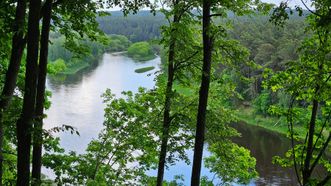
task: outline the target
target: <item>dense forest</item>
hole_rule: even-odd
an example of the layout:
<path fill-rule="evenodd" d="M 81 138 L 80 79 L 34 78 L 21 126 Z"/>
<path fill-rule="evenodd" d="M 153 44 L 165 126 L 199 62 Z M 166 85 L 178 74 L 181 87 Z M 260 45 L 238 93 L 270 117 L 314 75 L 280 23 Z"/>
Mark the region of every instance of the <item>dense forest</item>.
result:
<path fill-rule="evenodd" d="M 130 41 L 134 42 L 151 40 L 152 39 L 161 39 L 161 26 L 168 24 L 163 14 L 159 13 L 153 16 L 149 11 L 142 11 L 137 13 L 133 15 L 131 14 L 125 17 L 124 17 L 122 12 L 115 11 L 110 13 L 110 16 L 98 17 L 97 19 L 100 28 L 104 33 L 108 34 L 112 34 L 123 35 L 129 38 Z"/>
<path fill-rule="evenodd" d="M 189 183 L 193 186 L 248 184 L 259 177 L 256 159 L 248 149 L 233 141 L 242 135 L 233 126 L 239 121 L 249 125 L 257 125 L 288 136 L 290 144 L 286 153 L 272 158 L 275 165 L 293 170 L 295 184 L 304 186 L 331 184 L 330 79 L 331 55 L 331 3 L 327 0 L 303 2 L 292 10 L 287 1 L 275 5 L 259 1 L 241 0 L 236 1 L 192 0 L 151 1 L 145 0 L 99 1 L 23 0 L 5 0 L 0 6 L 0 67 L 0 185 L 185 185 Z M 46 87 L 48 78 L 63 75 L 73 75 L 100 63 L 100 59 L 105 53 L 124 56 L 139 64 L 161 57 L 160 69 L 155 72 L 155 86 L 151 89 L 141 87 L 135 91 L 123 91 L 120 96 L 114 94 L 114 90 L 108 89 L 102 94 L 104 113 L 102 127 L 97 136 L 91 140 L 83 153 L 65 150 L 56 134 L 67 132 L 78 136 L 80 131 L 71 125 L 61 125 L 45 130 L 46 109 L 52 108 L 51 93 Z M 172 180 L 164 178 L 168 167 L 175 166 L 180 160 L 191 166 L 190 178 L 180 176 L 183 170 L 178 170 L 178 175 Z M 152 66 L 135 69 L 136 73 L 142 74 L 156 67 Z M 202 176 L 203 165 L 213 174 L 213 178 Z M 52 176 L 43 172 L 44 167 L 52 171 Z M 103 11 L 120 6 L 120 11 Z M 151 10 L 140 11 L 147 8 Z"/>

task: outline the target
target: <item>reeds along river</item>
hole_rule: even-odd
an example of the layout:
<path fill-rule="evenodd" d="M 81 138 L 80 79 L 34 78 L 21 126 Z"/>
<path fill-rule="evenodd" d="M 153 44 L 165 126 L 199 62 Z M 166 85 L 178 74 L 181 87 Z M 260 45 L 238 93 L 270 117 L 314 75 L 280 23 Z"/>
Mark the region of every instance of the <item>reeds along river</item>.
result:
<path fill-rule="evenodd" d="M 96 138 L 102 127 L 104 116 L 104 107 L 101 96 L 107 88 L 111 89 L 113 93 L 119 96 L 122 91 L 130 90 L 134 92 L 137 91 L 138 87 L 153 88 L 154 84 L 155 72 L 159 70 L 160 58 L 155 59 L 144 63 L 138 63 L 127 57 L 120 55 L 104 54 L 99 64 L 95 67 L 84 70 L 74 75 L 65 77 L 60 81 L 55 81 L 49 78 L 47 82 L 47 87 L 52 93 L 51 101 L 52 103 L 51 107 L 47 112 L 48 117 L 45 121 L 45 127 L 50 128 L 64 124 L 73 126 L 79 130 L 80 136 L 64 133 L 58 134 L 61 139 L 61 144 L 67 151 L 72 150 L 82 154 L 91 139 Z M 276 155 L 282 155 L 289 148 L 290 142 L 283 136 L 258 127 L 245 125 L 247 124 L 239 123 L 233 126 L 241 133 L 243 137 L 234 139 L 235 142 L 251 150 L 252 155 L 257 159 L 257 170 L 261 178 L 251 181 L 250 185 L 296 185 L 295 175 L 292 170 L 285 170 L 271 163 L 272 157 Z M 191 167 L 183 162 L 179 162 L 166 171 L 165 178 L 172 179 L 174 175 L 183 174 L 185 179 L 184 185 L 187 185 L 190 177 Z M 144 73 L 135 73 L 135 69 L 149 66 L 155 66 L 155 70 Z M 213 176 L 207 169 L 203 169 L 202 175 Z M 188 154 L 193 155 L 189 150 Z M 203 154 L 208 155 L 208 151 Z"/>

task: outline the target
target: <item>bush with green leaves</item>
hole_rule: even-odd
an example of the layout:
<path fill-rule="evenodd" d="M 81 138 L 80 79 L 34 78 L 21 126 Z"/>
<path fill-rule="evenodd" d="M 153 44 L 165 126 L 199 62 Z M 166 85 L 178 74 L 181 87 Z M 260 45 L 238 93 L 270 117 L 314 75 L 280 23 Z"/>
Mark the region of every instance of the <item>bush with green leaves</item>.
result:
<path fill-rule="evenodd" d="M 131 45 L 128 49 L 128 56 L 134 59 L 134 60 L 141 61 L 147 61 L 152 59 L 155 58 L 155 54 L 153 52 L 151 45 L 147 42 L 139 42 Z"/>
<path fill-rule="evenodd" d="M 255 113 L 264 115 L 265 116 L 269 114 L 269 107 L 270 107 L 272 103 L 271 98 L 271 96 L 268 90 L 263 90 L 255 99 L 253 102 L 253 106 L 255 111 Z"/>

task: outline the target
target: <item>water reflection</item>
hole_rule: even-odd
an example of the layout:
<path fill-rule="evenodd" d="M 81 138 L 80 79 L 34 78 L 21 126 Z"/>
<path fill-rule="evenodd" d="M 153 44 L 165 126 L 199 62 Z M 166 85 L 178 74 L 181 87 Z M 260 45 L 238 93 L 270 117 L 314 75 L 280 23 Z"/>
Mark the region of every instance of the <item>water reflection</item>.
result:
<path fill-rule="evenodd" d="M 51 82 L 47 85 L 51 86 L 49 88 L 53 90 L 57 90 L 59 87 L 60 86 L 68 86 L 80 84 L 83 80 L 83 79 L 87 79 L 93 75 L 94 73 L 95 75 L 95 71 L 99 66 L 101 62 L 102 65 L 103 61 L 103 59 L 102 57 L 98 63 L 94 63 L 90 66 L 87 68 L 81 70 L 75 74 L 71 75 L 66 75 L 62 74 L 54 76 L 49 77 L 48 80 Z"/>
<path fill-rule="evenodd" d="M 256 168 L 259 174 L 260 178 L 255 181 L 255 185 L 297 185 L 295 173 L 293 169 L 286 169 L 272 163 L 272 157 L 277 156 L 283 156 L 287 150 L 291 147 L 290 140 L 284 136 L 280 134 L 273 132 L 257 126 L 253 126 L 242 123 L 237 123 L 232 126 L 236 128 L 243 136 L 233 139 L 234 142 L 242 146 L 247 148 L 251 151 L 251 155 L 255 157 L 257 161 Z"/>
<path fill-rule="evenodd" d="M 290 169 L 286 169 L 281 167 L 277 165 L 272 164 L 272 157 L 277 155 L 282 156 L 290 147 L 290 141 L 285 136 L 278 134 L 257 126 L 248 125 L 243 123 L 236 123 L 231 125 L 239 131 L 242 134 L 241 137 L 234 138 L 233 141 L 241 146 L 245 147 L 251 151 L 251 155 L 255 157 L 257 161 L 256 169 L 259 174 L 259 178 L 251 181 L 248 185 L 266 186 L 275 185 L 297 185 L 296 177 L 294 170 Z M 173 179 L 175 175 L 183 175 L 185 179 L 184 185 L 189 185 L 190 181 L 191 171 L 191 165 L 188 165 L 183 162 L 179 162 L 175 165 L 170 167 L 165 173 L 165 179 L 169 180 Z M 201 174 L 202 176 L 206 176 L 210 179 L 214 179 L 214 184 L 217 184 L 221 182 L 221 178 L 214 177 L 214 174 L 210 172 L 207 168 L 203 167 Z M 188 156 L 189 156 L 192 163 L 193 151 L 187 151 Z M 204 157 L 208 157 L 210 154 L 205 147 L 204 154 Z M 156 174 L 156 170 L 150 173 L 152 174 Z M 234 185 L 241 185 L 239 184 L 231 184 Z"/>
<path fill-rule="evenodd" d="M 46 129 L 64 124 L 70 125 L 75 127 L 79 130 L 80 136 L 60 133 L 61 141 L 61 145 L 67 150 L 74 150 L 80 153 L 84 151 L 89 141 L 93 138 L 97 137 L 97 135 L 102 128 L 104 109 L 101 96 L 107 88 L 111 89 L 113 93 L 119 96 L 122 91 L 128 91 L 126 90 L 136 91 L 140 86 L 148 88 L 152 88 L 154 85 L 154 76 L 153 72 L 157 71 L 160 60 L 159 58 L 143 63 L 137 63 L 124 56 L 116 56 L 109 54 L 105 54 L 97 67 L 90 68 L 73 76 L 68 76 L 60 82 L 50 78 L 47 82 L 47 88 L 52 91 L 52 96 L 51 98 L 52 106 L 47 112 L 48 117 L 45 121 Z M 134 70 L 145 66 L 154 66 L 157 68 L 152 71 L 140 74 L 135 73 Z M 147 76 L 149 72 L 152 76 Z"/>

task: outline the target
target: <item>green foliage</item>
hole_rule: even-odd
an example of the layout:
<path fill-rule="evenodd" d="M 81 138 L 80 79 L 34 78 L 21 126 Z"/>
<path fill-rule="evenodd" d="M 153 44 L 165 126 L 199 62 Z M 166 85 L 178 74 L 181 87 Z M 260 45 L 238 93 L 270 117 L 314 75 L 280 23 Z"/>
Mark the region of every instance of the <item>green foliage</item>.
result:
<path fill-rule="evenodd" d="M 218 176 L 222 178 L 222 183 L 229 183 L 236 182 L 244 184 L 248 184 L 252 178 L 259 176 L 255 170 L 255 166 L 256 162 L 255 158 L 250 156 L 250 152 L 246 149 L 235 144 L 231 143 L 227 143 L 223 141 L 221 142 L 215 143 L 208 147 L 209 151 L 213 154 L 211 156 L 206 158 L 205 161 L 206 167 L 210 169 L 211 172 L 215 172 Z"/>
<path fill-rule="evenodd" d="M 236 63 L 248 63 L 248 51 L 236 41 L 228 39 L 224 30 L 229 26 L 226 24 L 221 24 L 214 27 L 212 31 L 215 37 L 215 49 L 213 57 L 214 62 L 213 67 L 212 81 L 209 94 L 210 99 L 208 103 L 207 110 L 206 142 L 212 147 L 219 145 L 229 146 L 229 149 L 225 150 L 223 156 L 214 149 L 209 149 L 212 154 L 212 156 L 205 158 L 215 162 L 209 164 L 211 171 L 221 178 L 230 178 L 225 182 L 246 182 L 257 175 L 254 170 L 255 164 L 254 160 L 251 164 L 243 162 L 242 167 L 234 167 L 233 171 L 229 172 L 222 170 L 217 166 L 223 162 L 220 161 L 227 161 L 231 165 L 245 160 L 249 157 L 249 152 L 239 147 L 233 151 L 229 151 L 234 144 L 230 141 L 231 137 L 238 135 L 236 131 L 227 124 L 235 120 L 233 112 L 230 108 L 228 103 L 231 98 L 237 96 L 235 85 L 229 77 L 227 72 L 236 67 Z M 198 102 L 198 87 L 201 76 L 201 69 L 200 69 L 202 57 L 201 52 L 201 30 L 197 30 L 198 24 L 188 15 L 184 13 L 182 18 L 182 22 L 163 27 L 163 36 L 162 43 L 166 49 L 174 41 L 177 45 L 175 49 L 176 58 L 174 64 L 175 70 L 175 79 L 174 92 L 171 98 L 177 100 L 177 93 L 189 97 L 196 106 Z M 181 101 L 173 104 L 171 111 L 175 116 L 177 111 L 176 105 L 182 104 Z M 176 10 L 169 11 L 164 10 L 166 17 L 170 20 L 171 16 Z M 196 110 L 192 110 L 190 115 L 186 114 L 195 122 L 196 116 Z M 159 78 L 158 87 L 165 87 L 166 81 Z M 240 157 L 235 160 L 230 158 L 232 152 Z M 206 181 L 203 184 L 208 185 L 213 183 Z M 238 168 L 244 172 L 236 170 Z M 181 47 L 185 44 L 185 48 Z M 243 169 L 246 164 L 247 166 Z"/>
<path fill-rule="evenodd" d="M 124 98 L 115 98 L 109 89 L 103 96 L 106 106 L 104 128 L 100 133 L 98 139 L 92 140 L 84 154 L 78 155 L 72 153 L 67 155 L 57 154 L 49 157 L 49 166 L 54 168 L 58 177 L 56 182 L 75 184 L 90 184 L 94 183 L 112 185 L 117 185 L 130 184 L 144 182 L 147 178 L 146 171 L 156 166 L 158 155 L 159 136 L 161 131 L 160 117 L 159 113 L 161 112 L 162 95 L 154 91 L 147 91 L 141 88 L 135 96 L 132 92 L 123 92 Z M 178 128 L 172 132 L 173 138 L 169 143 L 170 151 L 167 161 L 172 165 L 177 157 L 182 158 L 186 156 L 184 151 L 190 143 L 187 143 L 187 134 L 178 134 Z M 177 116 L 175 120 L 179 120 Z"/>
<path fill-rule="evenodd" d="M 52 19 L 52 23 L 55 27 L 52 27 L 53 31 L 59 33 L 65 37 L 66 43 L 71 43 L 67 47 L 73 51 L 77 50 L 78 51 L 81 49 L 79 45 L 76 41 L 82 39 L 84 37 L 94 41 L 99 39 L 103 34 L 98 28 L 98 24 L 96 20 L 97 15 L 104 15 L 102 11 L 96 11 L 103 6 L 104 2 L 100 1 L 99 2 L 95 2 L 80 0 L 74 2 L 72 1 L 63 3 L 59 6 L 54 7 Z"/>
<path fill-rule="evenodd" d="M 64 37 L 60 37 L 56 38 L 52 38 L 51 42 L 52 42 L 50 46 L 49 47 L 49 52 L 48 59 L 52 61 L 54 61 L 60 58 L 64 60 L 65 61 L 69 61 L 73 56 L 73 55 L 70 51 L 65 49 L 63 45 L 64 45 L 65 39 Z"/>
<path fill-rule="evenodd" d="M 268 69 L 276 71 L 284 70 L 285 64 L 290 61 L 298 59 L 298 55 L 297 50 L 300 46 L 305 34 L 305 30 L 300 28 L 305 24 L 303 18 L 293 18 L 281 28 L 275 26 L 268 22 L 268 17 L 258 15 L 252 18 L 246 17 L 242 17 L 237 21 L 233 21 L 233 29 L 229 31 L 230 38 L 238 39 L 240 43 L 249 49 L 250 53 L 249 59 L 255 62 L 258 65 L 252 65 L 238 64 L 240 71 L 243 76 L 235 76 L 234 78 L 239 85 L 237 89 L 243 97 L 245 101 L 251 101 L 257 97 L 263 89 L 262 82 L 265 78 L 262 73 Z M 274 93 L 272 99 L 275 100 Z"/>
<path fill-rule="evenodd" d="M 52 12 L 53 13 L 51 27 L 56 32 L 66 36 L 62 41 L 66 47 L 72 51 L 79 54 L 86 54 L 87 51 L 95 55 L 95 54 L 99 53 L 99 50 L 94 50 L 88 51 L 86 47 L 77 46 L 83 44 L 78 42 L 78 38 L 86 37 L 93 41 L 97 40 L 101 41 L 103 34 L 97 29 L 98 25 L 96 21 L 96 15 L 100 13 L 99 9 L 104 2 L 80 1 L 55 1 Z M 4 185 L 14 185 L 16 177 L 16 160 L 15 147 L 16 143 L 15 124 L 19 116 L 22 104 L 22 96 L 24 93 L 23 86 L 24 88 L 24 72 L 25 61 L 23 60 L 20 70 L 20 72 L 15 90 L 14 96 L 10 105 L 4 112 L 3 122 L 2 125 L 6 126 L 3 136 L 5 141 L 1 147 L 1 151 L 5 153 L 4 158 L 3 176 L 3 180 L 0 180 Z M 14 20 L 15 16 L 15 10 L 18 4 L 17 1 L 10 0 L 1 2 L 0 11 L 0 26 L 3 28 L 0 32 L 0 40 L 1 44 L 0 49 L 0 88 L 3 89 L 4 78 L 9 60 L 9 55 L 12 48 L 11 43 L 13 35 L 12 30 L 17 26 Z M 65 66 L 64 61 L 58 60 L 50 67 L 50 71 L 54 71 L 63 70 Z M 53 163 L 56 165 L 56 174 L 60 174 L 58 170 L 62 167 L 57 168 L 57 165 L 68 162 L 61 157 L 59 158 L 52 158 Z M 18 44 L 25 45 L 26 35 L 24 36 L 25 28 L 17 31 L 23 33 L 24 41 L 19 41 Z M 139 7 L 142 5 L 135 2 L 128 7 L 135 8 Z M 69 59 L 74 55 L 67 53 L 68 54 L 63 57 Z M 54 143 L 46 144 L 50 142 L 46 139 L 45 146 L 50 145 L 55 145 Z M 63 151 L 58 151 L 60 157 Z M 26 59 L 25 55 L 23 55 L 22 59 Z M 21 10 L 24 12 L 29 12 L 26 10 Z M 95 43 L 86 43 L 92 45 Z M 59 58 L 55 58 L 52 60 L 56 60 Z"/>
<path fill-rule="evenodd" d="M 20 112 L 22 108 L 22 104 L 23 99 L 18 96 L 14 96 L 11 101 L 11 103 L 7 109 L 5 110 L 3 118 L 3 122 L 4 126 L 7 126 L 4 128 L 4 132 L 3 151 L 3 159 L 4 157 L 3 166 L 3 180 L 2 180 L 4 184 L 11 185 L 16 183 L 16 171 L 17 161 L 16 140 L 16 126 L 11 124 L 14 123 L 18 120 L 20 116 Z"/>
<path fill-rule="evenodd" d="M 231 140 L 232 137 L 241 135 L 234 129 L 228 125 L 232 122 L 236 122 L 236 118 L 232 109 L 227 103 L 231 98 L 236 96 L 235 86 L 232 84 L 230 79 L 225 78 L 221 83 L 211 82 L 211 89 L 209 94 L 210 100 L 208 103 L 206 134 L 206 142 L 209 144 L 208 149 L 211 154 L 211 156 L 205 158 L 206 167 L 208 168 L 220 178 L 223 184 L 239 183 L 246 184 L 258 175 L 255 169 L 256 159 L 250 156 L 250 151 L 235 144 Z"/>
<path fill-rule="evenodd" d="M 49 53 L 51 54 L 47 57 L 52 61 L 54 61 L 61 57 L 66 63 L 67 63 L 74 59 L 79 59 L 81 60 L 87 57 L 96 56 L 100 55 L 101 54 L 107 49 L 107 45 L 111 42 L 111 37 L 107 37 L 103 38 L 103 40 L 99 42 L 92 41 L 87 39 L 86 40 L 66 41 L 64 37 L 62 36 L 57 38 L 53 38 L 52 43 L 49 48 Z M 77 43 L 81 46 L 80 47 L 73 49 Z M 123 39 L 120 41 L 124 41 Z"/>
<path fill-rule="evenodd" d="M 10 185 L 15 184 L 16 180 L 16 173 L 15 175 L 16 169 L 16 164 L 17 166 L 16 159 L 16 152 L 14 147 L 10 141 L 6 140 L 5 139 L 4 144 L 3 151 L 4 157 L 3 157 L 5 161 L 4 160 L 3 177 L 3 183 L 7 185 Z"/>
<path fill-rule="evenodd" d="M 128 49 L 128 53 L 127 53 L 129 57 L 133 58 L 134 60 L 141 61 L 147 61 L 155 58 L 156 57 L 152 50 L 152 49 L 149 43 L 147 42 L 139 42 L 131 45 Z"/>
<path fill-rule="evenodd" d="M 127 37 L 130 41 L 135 42 L 145 41 L 153 39 L 159 39 L 161 36 L 160 27 L 166 24 L 166 21 L 162 15 L 163 14 L 158 13 L 154 16 L 148 11 L 141 11 L 134 15 L 123 16 L 122 12 L 113 11 L 115 12 L 110 12 L 111 16 L 102 17 L 98 17 L 99 28 L 107 34 L 114 34 L 123 35 Z"/>
<path fill-rule="evenodd" d="M 65 61 L 62 59 L 60 58 L 58 59 L 53 62 L 49 63 L 47 67 L 49 69 L 47 69 L 49 74 L 55 75 L 55 74 L 65 71 L 67 67 L 66 66 Z"/>
<path fill-rule="evenodd" d="M 217 176 L 222 177 L 224 182 L 230 183 L 235 182 L 246 183 L 257 175 L 254 169 L 255 159 L 250 156 L 248 151 L 232 143 L 229 139 L 239 134 L 227 124 L 235 120 L 230 102 L 234 99 L 243 99 L 250 100 L 256 97 L 254 104 L 257 111 L 265 115 L 269 109 L 273 115 L 281 116 L 282 122 L 286 115 L 285 109 L 289 106 L 290 96 L 296 96 L 294 107 L 291 111 L 291 115 L 295 120 L 293 124 L 302 128 L 292 130 L 297 133 L 306 126 L 310 116 L 308 103 L 315 99 L 319 100 L 321 108 L 318 113 L 317 128 L 323 132 L 316 144 L 316 150 L 322 149 L 328 131 L 323 129 L 323 121 L 327 121 L 331 101 L 329 100 L 330 84 L 322 82 L 328 80 L 330 55 L 330 44 L 322 46 L 317 35 L 304 42 L 299 57 L 297 51 L 303 37 L 302 20 L 298 19 L 291 21 L 280 30 L 266 22 L 266 17 L 258 17 L 253 20 L 245 17 L 236 19 L 213 19 L 218 24 L 210 32 L 215 34 L 215 51 L 213 55 L 214 64 L 207 118 L 207 139 L 211 156 L 206 158 L 206 164 Z M 124 92 L 122 98 L 115 98 L 109 90 L 103 95 L 106 106 L 104 128 L 96 139 L 92 140 L 84 154 L 69 153 L 65 155 L 63 149 L 59 147 L 59 139 L 45 138 L 45 152 L 43 161 L 44 165 L 53 169 L 57 177 L 55 181 L 59 184 L 102 185 L 123 185 L 153 183 L 153 179 L 146 175 L 146 171 L 156 167 L 160 142 L 161 124 L 166 81 L 164 72 L 158 79 L 156 89 L 148 91 L 140 89 L 138 93 Z M 99 26 L 95 20 L 96 10 L 99 6 L 97 2 L 73 1 L 56 7 L 55 11 L 49 59 L 49 73 L 74 73 L 90 64 L 105 51 L 123 51 L 128 49 L 128 55 L 139 61 L 153 59 L 160 49 L 158 45 L 142 42 L 131 45 L 130 41 L 143 41 L 160 37 L 160 28 L 172 15 L 172 10 L 164 10 L 166 16 L 149 17 L 145 11 L 135 17 L 131 16 L 124 18 L 120 16 L 98 18 Z M 200 77 L 201 51 L 201 30 L 197 29 L 199 15 L 186 13 L 181 23 L 162 27 L 162 47 L 168 48 L 173 34 L 177 34 L 175 85 L 173 89 L 173 105 L 171 109 L 171 127 L 167 160 L 167 165 L 173 165 L 179 160 L 189 161 L 184 150 L 191 148 L 196 114 L 198 87 Z M 15 156 L 15 127 L 11 125 L 18 119 L 21 105 L 22 81 L 24 77 L 20 75 L 18 85 L 18 95 L 14 97 L 11 107 L 5 113 L 5 124 L 11 127 L 6 128 L 5 157 L 4 183 L 10 185 L 14 181 L 16 165 Z M 7 30 L 12 27 L 11 22 L 15 3 L 6 3 L 0 7 L 0 26 L 5 29 L 0 30 L 0 87 L 2 87 L 9 56 L 11 33 Z M 230 16 L 227 11 L 229 9 L 240 15 L 252 12 L 249 0 L 216 2 L 222 4 L 221 8 L 215 8 L 214 12 Z M 284 70 L 271 78 L 270 85 L 273 90 L 283 89 L 273 94 L 266 90 L 259 94 L 262 89 L 261 81 L 269 75 L 263 77 L 262 68 L 276 72 Z M 111 5 L 120 4 L 135 11 L 143 4 L 152 5 L 146 1 L 139 2 L 135 1 L 110 1 Z M 317 27 L 329 24 L 327 17 L 318 19 Z M 164 183 L 170 185 L 180 185 L 182 178 L 178 176 L 174 181 Z M 320 162 L 330 171 L 330 165 L 326 158 L 322 158 Z M 116 35 L 104 36 L 99 32 L 98 28 L 110 34 L 123 34 L 127 37 Z M 265 4 L 257 4 L 257 8 L 267 11 L 270 7 Z M 283 165 L 292 166 L 292 162 L 282 159 L 277 160 Z M 314 93 L 314 84 L 323 85 L 318 94 Z M 212 185 L 211 181 L 203 178 L 202 185 Z M 147 67 L 136 71 L 144 72 L 155 67 Z M 300 145 L 296 147 L 297 153 L 304 149 Z M 294 154 L 289 152 L 285 157 L 292 158 Z M 320 61 L 325 62 L 323 68 L 319 68 Z M 273 107 L 269 107 L 273 100 L 277 104 Z M 251 60 L 257 61 L 258 65 L 251 64 Z M 98 39 L 102 44 L 93 41 Z M 277 123 L 272 120 L 270 125 Z M 250 53 L 240 43 L 249 49 Z M 162 59 L 166 61 L 165 53 Z M 229 31 L 230 26 L 235 29 Z M 325 33 L 323 29 L 319 33 Z M 170 51 L 160 50 L 166 53 Z"/>
<path fill-rule="evenodd" d="M 149 66 L 151 67 L 146 67 L 140 68 L 135 70 L 136 73 L 142 73 L 150 71 L 156 68 L 153 66 Z"/>
<path fill-rule="evenodd" d="M 317 7 L 316 11 L 307 17 L 308 25 L 306 29 L 313 33 L 303 41 L 299 51 L 300 56 L 298 60 L 290 62 L 286 64 L 286 69 L 280 72 L 272 74 L 268 83 L 269 87 L 274 91 L 281 90 L 291 96 L 290 102 L 286 111 L 281 111 L 282 108 L 278 108 L 279 113 L 286 117 L 289 127 L 289 135 L 292 140 L 298 139 L 298 135 L 296 129 L 298 125 L 305 127 L 306 138 L 303 143 L 294 146 L 286 154 L 286 158 L 275 158 L 275 161 L 283 166 L 295 166 L 299 183 L 305 185 L 322 185 L 326 184 L 331 173 L 329 169 L 330 165 L 330 158 L 323 155 L 330 152 L 330 142 L 331 136 L 329 128 L 330 114 L 330 110 L 329 106 L 330 100 L 330 75 L 329 70 L 331 65 L 330 54 L 331 47 L 330 36 L 330 29 L 329 22 L 324 20 L 322 25 L 320 21 L 330 16 L 329 2 L 323 1 L 319 1 L 314 5 Z M 317 165 L 326 167 L 328 177 L 322 179 L 313 177 Z M 285 4 L 279 7 L 279 11 L 284 11 L 288 6 Z M 282 19 L 284 17 L 278 16 Z"/>
<path fill-rule="evenodd" d="M 184 184 L 182 183 L 184 180 L 183 176 L 181 175 L 175 175 L 173 179 L 174 180 L 168 181 L 163 181 L 162 185 L 165 186 L 184 186 Z M 158 184 L 156 182 L 157 178 L 155 177 L 147 177 L 147 179 L 143 181 L 143 184 L 146 185 L 154 185 Z"/>
<path fill-rule="evenodd" d="M 204 176 L 200 179 L 200 182 L 201 186 L 214 186 L 213 181 L 209 180 L 208 177 Z"/>
<path fill-rule="evenodd" d="M 81 46 L 73 50 L 73 47 L 75 47 L 75 43 L 65 41 L 65 38 L 61 36 L 53 38 L 49 50 L 50 55 L 48 56 L 49 60 L 56 62 L 50 63 L 50 67 L 51 73 L 64 74 L 74 74 L 83 69 L 91 65 L 96 62 L 98 57 L 99 57 L 105 52 L 117 52 L 127 50 L 131 42 L 124 36 L 112 35 L 99 38 L 99 42 L 96 42 L 88 40 L 77 41 Z M 59 70 L 54 72 L 51 70 Z"/>
<path fill-rule="evenodd" d="M 271 100 L 271 96 L 268 90 L 263 90 L 259 96 L 253 101 L 253 106 L 255 110 L 256 113 L 259 114 L 265 115 L 265 116 L 269 114 L 269 108 L 272 103 Z"/>
<path fill-rule="evenodd" d="M 106 50 L 111 52 L 115 52 L 126 51 L 128 47 L 129 47 L 131 43 L 128 39 L 128 38 L 122 35 L 110 35 L 109 38 L 109 43 Z"/>

